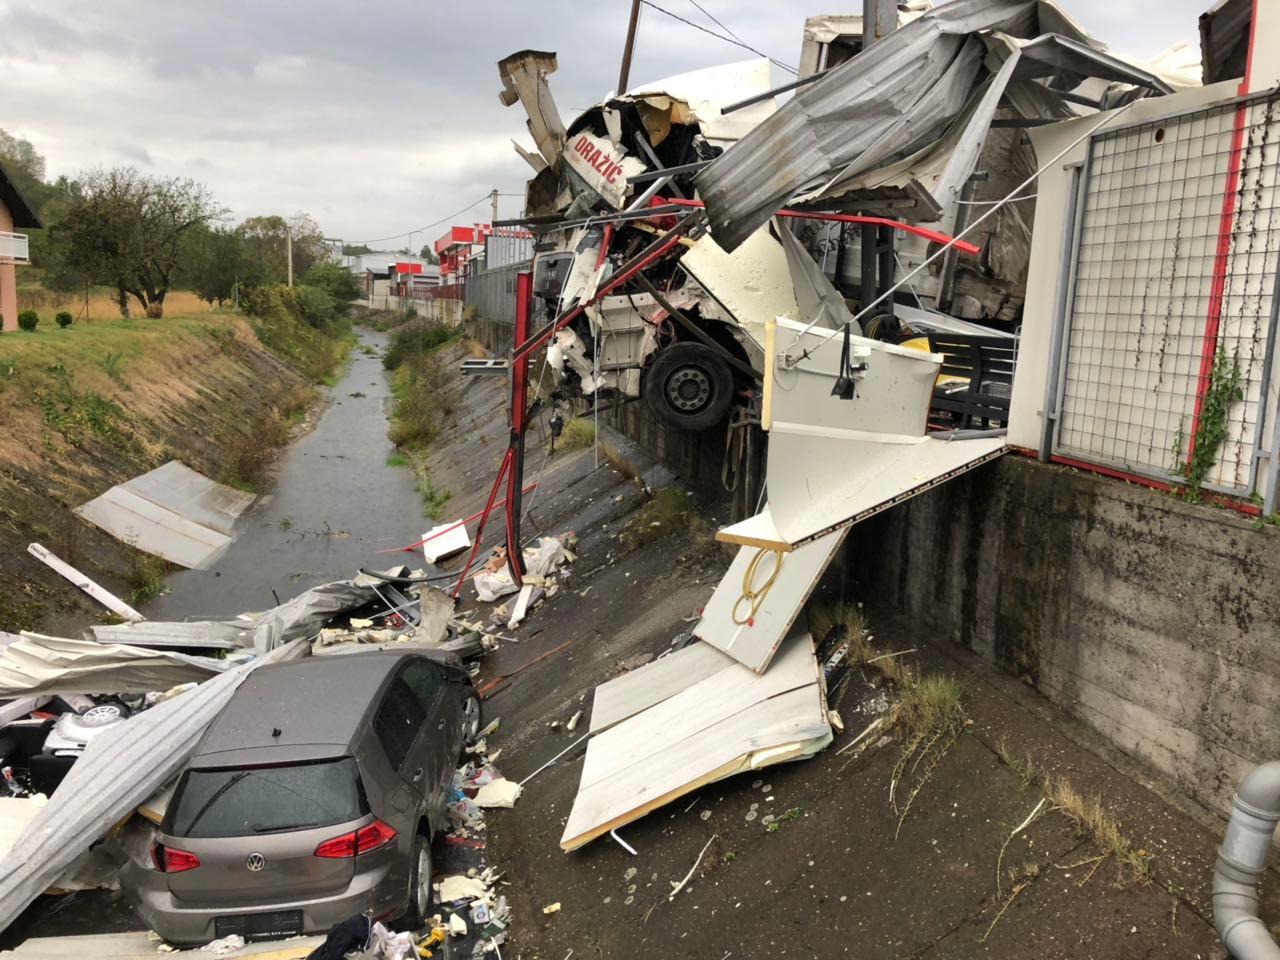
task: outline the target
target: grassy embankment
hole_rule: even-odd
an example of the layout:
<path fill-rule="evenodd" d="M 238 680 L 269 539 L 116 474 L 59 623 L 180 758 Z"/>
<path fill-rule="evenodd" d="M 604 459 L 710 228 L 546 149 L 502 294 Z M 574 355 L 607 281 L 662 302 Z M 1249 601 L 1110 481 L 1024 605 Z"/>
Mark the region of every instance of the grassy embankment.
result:
<path fill-rule="evenodd" d="M 375 317 L 369 323 L 377 329 L 391 330 L 391 338 L 383 359 L 384 367 L 393 372 L 392 387 L 395 401 L 389 437 L 398 449 L 388 460 L 389 465 L 406 465 L 412 468 L 425 516 L 438 520 L 452 493 L 448 489 L 435 486 L 426 468 L 426 452 L 458 405 L 454 384 L 440 356 L 442 349 L 463 338 L 461 329 L 419 319 L 403 320 L 396 325 L 395 318 Z"/>
<path fill-rule="evenodd" d="M 26 545 L 36 539 L 111 589 L 142 602 L 159 590 L 165 568 L 155 560 L 114 541 L 76 517 L 70 510 L 111 486 L 175 458 L 208 475 L 244 488 L 259 489 L 266 483 L 271 462 L 315 397 L 314 386 L 342 365 L 351 339 L 341 321 L 321 330 L 310 326 L 277 297 L 252 317 L 207 312 L 202 316 L 81 321 L 64 330 L 45 317 L 36 331 L 0 335 L 0 630 L 27 629 L 101 615 L 71 588 L 26 554 Z"/>

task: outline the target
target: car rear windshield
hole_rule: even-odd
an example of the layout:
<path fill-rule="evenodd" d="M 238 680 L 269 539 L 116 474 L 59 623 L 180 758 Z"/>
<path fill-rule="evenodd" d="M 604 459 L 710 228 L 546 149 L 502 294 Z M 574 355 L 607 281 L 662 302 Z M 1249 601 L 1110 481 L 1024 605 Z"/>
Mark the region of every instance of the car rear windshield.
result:
<path fill-rule="evenodd" d="M 202 838 L 245 836 L 334 825 L 357 819 L 368 812 L 354 758 L 290 765 L 222 769 L 188 770 L 179 788 L 169 831 L 172 836 Z"/>

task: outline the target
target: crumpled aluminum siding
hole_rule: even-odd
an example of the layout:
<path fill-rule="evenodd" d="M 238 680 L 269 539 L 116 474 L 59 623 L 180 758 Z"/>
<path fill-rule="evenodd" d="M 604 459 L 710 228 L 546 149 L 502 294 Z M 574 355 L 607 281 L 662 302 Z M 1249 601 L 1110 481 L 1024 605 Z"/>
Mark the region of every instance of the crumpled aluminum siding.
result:
<path fill-rule="evenodd" d="M 192 754 L 204 732 L 249 673 L 263 664 L 290 660 L 311 653 L 308 643 L 298 640 L 246 665 L 232 668 L 188 692 L 149 709 L 95 737 L 42 810 L 0 864 L 0 931 L 6 928 L 38 896 L 54 882 L 74 860 L 160 788 L 177 776 Z"/>
<path fill-rule="evenodd" d="M 877 166 L 892 163 L 928 147 L 975 100 L 974 79 L 986 46 L 976 34 L 988 30 L 1028 41 L 1052 33 L 1069 39 L 1080 49 L 1102 53 L 1103 48 L 1049 0 L 951 0 L 898 30 L 796 94 L 794 98 L 695 177 L 695 185 L 706 206 L 711 232 L 725 250 L 732 250 L 792 197 Z M 946 180 L 962 182 L 963 164 L 954 164 Z M 983 132 L 971 123 L 964 140 Z M 988 113 L 985 103 L 976 112 Z"/>
<path fill-rule="evenodd" d="M 57 694 L 74 693 L 111 694 L 140 693 L 162 690 L 188 682 L 199 682 L 226 670 L 228 663 L 223 660 L 118 644 L 24 633 L 20 639 L 5 646 L 0 653 L 0 698 L 30 696 L 41 693 Z"/>

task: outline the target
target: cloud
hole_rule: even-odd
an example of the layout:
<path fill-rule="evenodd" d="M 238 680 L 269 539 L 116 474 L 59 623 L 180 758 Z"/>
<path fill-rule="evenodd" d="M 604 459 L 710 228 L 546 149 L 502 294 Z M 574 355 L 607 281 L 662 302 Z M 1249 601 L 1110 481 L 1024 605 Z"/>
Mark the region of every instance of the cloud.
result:
<path fill-rule="evenodd" d="M 529 168 L 511 151 L 510 138 L 527 142 L 521 109 L 501 106 L 495 61 L 517 49 L 557 50 L 560 66 L 552 86 L 567 120 L 615 87 L 627 9 L 559 0 L 450 4 L 384 0 L 360 4 L 330 0 L 170 0 L 162 5 L 149 0 L 59 0 L 0 0 L 6 42 L 0 52 L 0 87 L 7 91 L 0 126 L 32 140 L 55 175 L 102 164 L 129 163 L 202 180 L 238 216 L 309 210 L 329 235 L 362 240 L 428 224 L 496 188 L 505 193 L 521 193 Z M 1179 38 L 1193 39 L 1203 0 L 1170 0 L 1156 13 L 1138 0 L 1078 0 L 1069 10 L 1081 24 L 1119 51 L 1149 57 Z M 631 78 L 643 81 L 752 55 L 644 7 Z M 804 17 L 828 10 L 821 4 L 759 0 L 699 0 L 749 44 L 786 63 L 797 62 Z M 656 0 L 662 6 L 716 30 L 688 0 Z M 503 198 L 501 216 L 518 214 L 520 199 Z M 486 203 L 458 219 L 488 219 Z"/>

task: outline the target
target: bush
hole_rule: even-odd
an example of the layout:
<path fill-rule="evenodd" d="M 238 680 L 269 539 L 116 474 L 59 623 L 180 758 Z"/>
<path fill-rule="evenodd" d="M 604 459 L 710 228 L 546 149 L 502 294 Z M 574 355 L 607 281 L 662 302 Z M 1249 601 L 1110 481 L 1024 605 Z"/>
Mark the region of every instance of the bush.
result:
<path fill-rule="evenodd" d="M 326 293 L 337 302 L 348 303 L 362 297 L 361 285 L 351 271 L 330 261 L 317 261 L 307 272 L 302 279 L 302 284 L 308 287 L 317 288 Z"/>
<path fill-rule="evenodd" d="M 65 329 L 73 324 L 73 318 L 70 312 L 64 310 L 56 313 L 55 317 L 55 321 L 59 327 Z"/>
<path fill-rule="evenodd" d="M 461 333 L 458 329 L 433 321 L 407 324 L 395 330 L 383 359 L 384 367 L 390 370 L 398 369 L 407 359 L 431 352 L 456 338 Z"/>
<path fill-rule="evenodd" d="M 339 367 L 348 347 L 349 319 L 337 313 L 330 298 L 321 291 L 313 288 L 289 288 L 279 284 L 250 288 L 245 291 L 241 303 L 260 342 L 292 365 L 310 379 L 317 382 L 325 380 Z M 300 294 L 301 289 L 309 290 Z"/>
<path fill-rule="evenodd" d="M 300 321 L 315 329 L 327 332 L 333 328 L 338 317 L 335 299 L 319 287 L 305 286 L 283 287 L 281 293 L 284 304 Z"/>
<path fill-rule="evenodd" d="M 39 317 L 37 311 L 30 309 L 19 311 L 17 320 L 19 328 L 24 331 L 31 332 L 35 331 L 39 321 Z"/>

